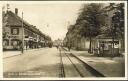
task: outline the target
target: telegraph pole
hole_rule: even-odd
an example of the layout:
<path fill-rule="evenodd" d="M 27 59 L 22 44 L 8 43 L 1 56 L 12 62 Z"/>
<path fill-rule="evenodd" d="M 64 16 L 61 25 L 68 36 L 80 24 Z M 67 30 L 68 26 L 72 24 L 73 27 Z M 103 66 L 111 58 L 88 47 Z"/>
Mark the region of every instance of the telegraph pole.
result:
<path fill-rule="evenodd" d="M 24 52 L 24 33 L 23 20 L 23 11 L 22 13 L 22 50 L 21 48 L 22 55 Z"/>

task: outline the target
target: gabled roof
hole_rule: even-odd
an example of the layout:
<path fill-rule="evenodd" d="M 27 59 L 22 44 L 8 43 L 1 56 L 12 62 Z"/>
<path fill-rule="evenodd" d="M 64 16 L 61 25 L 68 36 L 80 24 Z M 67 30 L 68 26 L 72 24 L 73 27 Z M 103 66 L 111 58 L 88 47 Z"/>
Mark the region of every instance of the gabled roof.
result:
<path fill-rule="evenodd" d="M 3 19 L 3 23 L 6 23 L 6 26 L 15 27 L 22 27 L 22 18 L 21 18 L 11 11 L 7 11 L 7 13 L 2 16 L 4 16 Z M 43 33 L 38 29 L 34 26 L 30 24 L 24 20 L 23 21 L 24 28 L 28 29 L 44 37 L 47 36 Z"/>
<path fill-rule="evenodd" d="M 21 18 L 15 14 L 11 11 L 6 11 L 8 12 L 4 15 L 4 19 L 7 19 L 4 21 L 8 23 L 5 25 L 12 26 L 16 26 L 17 27 L 22 26 L 22 18 Z M 23 20 L 24 25 L 30 26 L 31 25 Z"/>

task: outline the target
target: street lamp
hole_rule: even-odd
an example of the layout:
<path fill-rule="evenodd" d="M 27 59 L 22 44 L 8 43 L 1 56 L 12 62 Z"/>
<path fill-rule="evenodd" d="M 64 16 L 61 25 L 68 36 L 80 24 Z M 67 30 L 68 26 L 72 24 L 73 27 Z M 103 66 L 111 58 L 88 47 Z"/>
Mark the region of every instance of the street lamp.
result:
<path fill-rule="evenodd" d="M 22 50 L 21 48 L 22 55 L 24 52 L 24 33 L 23 20 L 23 11 L 22 13 Z"/>

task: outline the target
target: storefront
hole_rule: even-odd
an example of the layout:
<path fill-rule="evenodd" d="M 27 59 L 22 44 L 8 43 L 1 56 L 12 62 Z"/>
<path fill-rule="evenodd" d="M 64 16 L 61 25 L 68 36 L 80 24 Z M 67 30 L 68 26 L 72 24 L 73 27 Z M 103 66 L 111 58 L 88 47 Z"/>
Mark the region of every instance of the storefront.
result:
<path fill-rule="evenodd" d="M 11 41 L 11 45 L 14 50 L 20 50 L 20 45 L 21 47 L 20 43 L 20 40 L 18 39 L 12 39 Z"/>

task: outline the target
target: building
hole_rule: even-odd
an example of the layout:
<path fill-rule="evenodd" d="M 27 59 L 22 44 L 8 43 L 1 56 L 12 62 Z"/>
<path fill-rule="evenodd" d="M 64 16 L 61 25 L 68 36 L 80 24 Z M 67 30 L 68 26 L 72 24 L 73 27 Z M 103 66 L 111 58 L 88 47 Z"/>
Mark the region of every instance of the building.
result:
<path fill-rule="evenodd" d="M 12 50 L 12 49 L 16 50 L 20 50 L 22 46 L 22 42 L 24 41 L 24 49 L 30 49 L 42 47 L 48 46 L 47 45 L 50 41 L 51 43 L 51 38 L 43 33 L 38 29 L 37 30 L 36 26 L 34 26 L 28 23 L 24 20 L 18 16 L 18 10 L 16 7 L 15 12 L 14 14 L 13 12 L 8 10 L 5 12 L 3 10 L 3 49 L 6 50 L 10 50 L 8 49 Z"/>
<path fill-rule="evenodd" d="M 88 50 L 89 48 L 89 40 L 83 36 L 78 35 L 80 34 L 73 33 L 79 30 L 75 29 L 75 26 L 71 25 L 68 29 L 68 31 L 66 35 L 66 36 L 63 41 L 64 45 L 64 46 L 68 47 L 69 45 L 72 49 L 79 50 Z"/>
<path fill-rule="evenodd" d="M 114 14 L 115 16 L 116 11 L 117 13 L 119 8 L 121 5 L 121 7 L 125 5 L 123 4 L 111 4 L 109 5 L 108 5 L 104 7 L 103 6 L 103 10 L 102 14 L 104 15 L 105 23 L 104 21 L 105 25 L 103 26 L 102 26 L 100 30 L 101 30 L 100 34 L 99 35 L 92 38 L 91 45 L 90 45 L 90 41 L 88 37 L 85 38 L 81 33 L 80 29 L 82 29 L 82 27 L 78 24 L 76 23 L 75 25 L 71 25 L 68 29 L 68 31 L 64 40 L 64 44 L 65 46 L 70 45 L 72 46 L 72 49 L 81 50 L 88 50 L 90 46 L 91 48 L 92 52 L 96 52 L 94 50 L 98 47 L 96 46 L 100 47 L 98 45 L 99 42 L 101 46 L 103 41 L 104 42 L 105 42 L 107 43 L 103 43 L 107 46 L 108 44 L 110 47 L 111 49 L 112 45 L 109 45 L 110 43 L 111 42 L 114 40 L 115 44 L 114 42 L 113 45 L 114 50 L 119 50 L 115 52 L 118 53 L 116 54 L 124 52 L 124 37 L 123 39 L 124 33 L 124 27 L 122 26 L 123 27 L 118 27 L 118 28 L 122 28 L 121 34 L 122 33 L 122 37 L 120 36 L 119 38 L 118 36 L 119 34 L 118 35 L 114 37 L 113 33 L 115 33 L 115 32 L 112 31 L 113 25 L 113 19 L 112 21 Z M 109 50 L 109 54 L 113 54 L 111 53 L 112 51 L 110 48 L 111 52 Z M 124 21 L 123 16 L 121 21 Z M 120 32 L 116 31 L 116 33 L 118 33 Z M 116 49 L 117 47 L 118 45 L 118 49 Z M 106 51 L 105 49 L 104 53 Z M 119 30 L 121 29 L 117 29 Z M 101 43 L 100 41 L 101 41 L 102 41 Z M 118 44 L 117 42 L 118 40 Z M 123 10 L 122 11 L 123 13 Z M 101 38 L 98 38 L 99 37 Z"/>
<path fill-rule="evenodd" d="M 54 39 L 53 45 L 56 46 L 63 46 L 63 40 L 59 39 L 55 40 Z"/>

